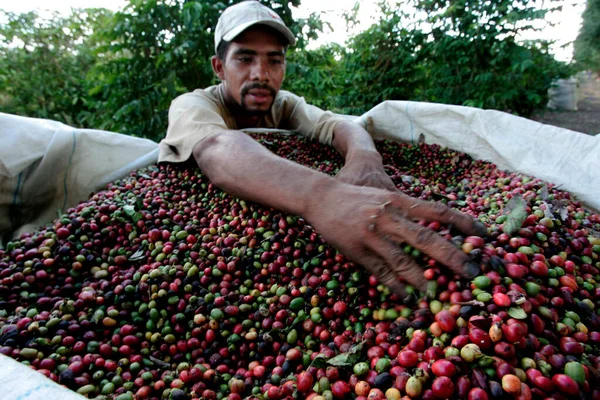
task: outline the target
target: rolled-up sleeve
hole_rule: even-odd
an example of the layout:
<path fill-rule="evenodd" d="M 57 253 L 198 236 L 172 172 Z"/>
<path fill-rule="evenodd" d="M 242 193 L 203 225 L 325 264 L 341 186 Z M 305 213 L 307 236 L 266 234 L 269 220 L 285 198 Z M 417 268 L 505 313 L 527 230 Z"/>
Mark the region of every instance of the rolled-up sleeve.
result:
<path fill-rule="evenodd" d="M 215 133 L 228 129 L 222 113 L 217 104 L 202 91 L 197 91 L 184 94 L 176 98 L 171 104 L 168 117 L 169 123 L 166 137 L 159 143 L 159 162 L 184 162 L 188 160 L 192 153 L 194 146 L 203 139 Z"/>
<path fill-rule="evenodd" d="M 347 120 L 343 116 L 337 115 L 329 111 L 325 111 L 315 106 L 306 103 L 305 99 L 286 91 L 282 91 L 282 100 L 281 104 L 284 121 L 281 122 L 285 124 L 287 129 L 293 130 L 304 136 L 317 140 L 327 145 L 331 145 L 335 127 L 338 123 Z"/>

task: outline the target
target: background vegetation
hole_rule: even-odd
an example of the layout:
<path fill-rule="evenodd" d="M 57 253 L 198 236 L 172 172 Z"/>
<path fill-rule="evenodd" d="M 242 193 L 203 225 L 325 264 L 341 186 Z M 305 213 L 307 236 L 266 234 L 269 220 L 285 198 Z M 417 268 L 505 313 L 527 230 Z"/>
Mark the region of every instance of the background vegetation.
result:
<path fill-rule="evenodd" d="M 600 0 L 587 0 L 586 8 L 583 14 L 583 20 L 582 27 L 574 44 L 574 58 L 581 68 L 592 70 L 600 72 Z"/>
<path fill-rule="evenodd" d="M 491 2 L 464 0 L 407 0 L 392 6 L 382 4 L 381 20 L 365 31 L 351 38 L 346 46 L 330 45 L 307 51 L 306 45 L 325 31 L 318 14 L 299 20 L 292 20 L 291 7 L 300 5 L 300 0 L 260 0 L 280 14 L 298 37 L 298 45 L 290 51 L 285 88 L 305 97 L 312 104 L 338 112 L 359 115 L 384 100 L 414 100 L 492 108 L 527 116 L 547 103 L 546 93 L 553 80 L 571 73 L 571 67 L 556 61 L 549 52 L 549 43 L 542 41 L 518 42 L 517 33 L 532 29 L 532 24 L 561 2 L 550 0 L 545 9 L 534 8 L 532 0 L 498 0 Z M 229 5 L 239 1 L 199 0 L 131 0 L 127 7 L 116 13 L 103 9 L 76 10 L 69 16 L 40 17 L 34 13 L 20 14 L 0 13 L 0 111 L 28 116 L 55 119 L 77 127 L 96 128 L 160 140 L 166 131 L 168 104 L 179 94 L 216 83 L 208 61 L 213 53 L 213 31 L 220 13 Z M 580 45 L 581 66 L 598 65 L 598 20 L 597 16 L 599 0 L 589 0 L 595 11 L 586 11 L 594 21 L 578 41 L 596 46 Z M 347 18 L 349 25 L 356 21 L 360 10 L 356 8 Z"/>

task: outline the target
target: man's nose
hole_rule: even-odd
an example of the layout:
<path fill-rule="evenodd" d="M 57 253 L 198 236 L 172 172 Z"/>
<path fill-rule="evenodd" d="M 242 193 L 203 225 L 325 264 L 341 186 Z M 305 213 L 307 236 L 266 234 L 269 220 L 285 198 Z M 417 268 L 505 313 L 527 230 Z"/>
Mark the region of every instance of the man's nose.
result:
<path fill-rule="evenodd" d="M 269 80 L 268 61 L 258 60 L 254 63 L 252 70 L 252 74 L 251 78 L 252 80 L 256 80 L 262 82 L 268 82 Z"/>

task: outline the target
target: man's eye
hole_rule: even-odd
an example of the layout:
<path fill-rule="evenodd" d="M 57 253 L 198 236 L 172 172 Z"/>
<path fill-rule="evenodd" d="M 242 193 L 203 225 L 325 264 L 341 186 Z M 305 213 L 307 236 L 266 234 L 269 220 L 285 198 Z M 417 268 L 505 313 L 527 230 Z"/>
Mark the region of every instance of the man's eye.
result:
<path fill-rule="evenodd" d="M 251 58 L 249 57 L 242 57 L 238 58 L 239 61 L 244 63 L 248 63 L 251 62 Z"/>
<path fill-rule="evenodd" d="M 278 64 L 282 64 L 282 60 L 277 59 L 273 59 L 269 61 L 271 62 L 269 63 L 277 65 Z"/>

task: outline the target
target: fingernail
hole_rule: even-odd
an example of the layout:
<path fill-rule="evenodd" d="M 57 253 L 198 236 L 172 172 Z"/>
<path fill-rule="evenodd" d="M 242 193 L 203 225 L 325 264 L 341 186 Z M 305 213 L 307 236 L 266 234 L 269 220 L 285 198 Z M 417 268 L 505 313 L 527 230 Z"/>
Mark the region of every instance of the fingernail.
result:
<path fill-rule="evenodd" d="M 475 221 L 474 227 L 477 232 L 478 236 L 484 237 L 487 236 L 488 232 L 487 228 L 484 223 L 483 223 L 480 221 Z"/>
<path fill-rule="evenodd" d="M 479 264 L 476 263 L 472 261 L 468 261 L 468 262 L 464 264 L 465 275 L 464 275 L 466 278 L 471 279 L 475 277 L 480 273 L 480 269 Z"/>

